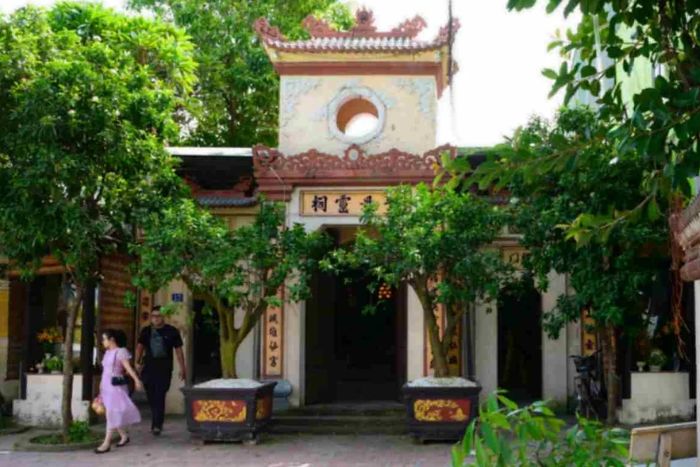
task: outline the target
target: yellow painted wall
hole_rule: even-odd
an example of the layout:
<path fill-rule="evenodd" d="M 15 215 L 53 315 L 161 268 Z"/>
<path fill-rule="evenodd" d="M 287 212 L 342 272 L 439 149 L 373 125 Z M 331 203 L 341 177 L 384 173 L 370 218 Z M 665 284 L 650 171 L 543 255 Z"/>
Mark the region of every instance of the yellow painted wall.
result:
<path fill-rule="evenodd" d="M 376 76 L 281 76 L 280 100 L 279 150 L 286 154 L 296 154 L 314 148 L 325 153 L 341 155 L 350 144 L 335 137 L 329 127 L 329 119 L 335 118 L 331 109 L 331 102 L 340 94 L 354 88 L 366 88 L 373 92 L 385 104 L 386 116 L 382 132 L 373 139 L 360 145 L 366 153 L 371 154 L 386 152 L 393 148 L 412 153 L 421 154 L 436 147 L 437 82 L 433 76 L 401 76 L 382 75 Z"/>
<path fill-rule="evenodd" d="M 253 207 L 239 208 L 215 208 L 210 210 L 211 213 L 225 220 L 229 227 L 229 228 L 234 229 L 241 226 L 252 224 L 258 211 L 258 206 Z"/>

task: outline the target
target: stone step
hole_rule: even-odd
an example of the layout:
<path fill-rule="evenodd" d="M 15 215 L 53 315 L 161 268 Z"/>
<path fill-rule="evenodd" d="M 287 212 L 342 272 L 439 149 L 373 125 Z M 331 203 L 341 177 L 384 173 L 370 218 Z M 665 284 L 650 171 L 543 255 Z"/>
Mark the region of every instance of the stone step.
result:
<path fill-rule="evenodd" d="M 275 416 L 317 416 L 321 417 L 328 416 L 352 416 L 381 417 L 385 416 L 396 417 L 406 416 L 406 411 L 404 405 L 397 403 L 382 403 L 380 404 L 323 404 L 313 405 L 297 408 L 291 408 L 283 412 L 275 413 Z"/>
<path fill-rule="evenodd" d="M 406 418 L 389 416 L 378 417 L 356 416 L 293 416 L 289 415 L 282 417 L 275 416 L 271 422 L 271 432 L 278 433 L 324 434 L 406 434 Z"/>
<path fill-rule="evenodd" d="M 298 415 L 282 415 L 274 414 L 273 419 L 276 423 L 294 425 L 321 425 L 325 426 L 346 425 L 363 425 L 367 424 L 388 425 L 400 424 L 406 422 L 406 417 L 401 415 L 395 416 L 364 416 L 360 415 L 328 416 Z"/>
<path fill-rule="evenodd" d="M 401 404 L 386 403 L 339 404 L 322 404 L 290 409 L 284 412 L 274 413 L 272 422 L 271 431 L 277 433 L 324 434 L 383 434 L 400 435 L 406 433 L 406 413 Z"/>
<path fill-rule="evenodd" d="M 333 427 L 315 426 L 292 426 L 271 424 L 269 430 L 270 433 L 281 434 L 296 434 L 319 435 L 405 435 L 408 433 L 405 425 L 389 426 L 379 426 L 375 425 L 361 426 L 337 426 Z"/>

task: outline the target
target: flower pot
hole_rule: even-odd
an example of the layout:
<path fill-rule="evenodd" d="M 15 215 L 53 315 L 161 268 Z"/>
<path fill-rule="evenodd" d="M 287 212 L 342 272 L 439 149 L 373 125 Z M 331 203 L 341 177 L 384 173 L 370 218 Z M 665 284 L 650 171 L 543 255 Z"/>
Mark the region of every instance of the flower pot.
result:
<path fill-rule="evenodd" d="M 215 380 L 197 386 L 181 389 L 185 397 L 187 427 L 193 437 L 206 441 L 246 441 L 257 442 L 259 434 L 264 431 L 269 423 L 272 412 L 273 390 L 275 382 L 260 383 L 249 380 Z"/>
<path fill-rule="evenodd" d="M 636 363 L 638 370 L 638 372 L 643 372 L 645 367 L 646 363 L 642 361 L 640 361 L 636 362 Z"/>
<path fill-rule="evenodd" d="M 403 386 L 402 391 L 408 417 L 408 432 L 419 441 L 436 440 L 455 441 L 461 439 L 468 424 L 477 416 L 478 408 L 478 397 L 482 387 L 475 383 L 469 386 L 460 386 L 421 385 L 420 380 L 407 383 Z M 456 378 L 447 378 L 444 380 L 453 380 Z M 440 379 L 434 378 L 435 382 Z"/>
<path fill-rule="evenodd" d="M 660 372 L 661 370 L 661 366 L 655 365 L 650 365 L 649 367 L 651 372 Z"/>

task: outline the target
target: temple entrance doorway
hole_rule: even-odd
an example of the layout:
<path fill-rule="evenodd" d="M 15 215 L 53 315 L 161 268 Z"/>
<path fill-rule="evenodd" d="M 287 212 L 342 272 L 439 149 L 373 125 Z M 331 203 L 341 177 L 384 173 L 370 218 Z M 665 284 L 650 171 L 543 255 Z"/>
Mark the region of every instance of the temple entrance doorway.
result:
<path fill-rule="evenodd" d="M 193 303 L 194 320 L 193 321 L 193 336 L 192 377 L 193 385 L 213 379 L 221 378 L 221 371 L 219 325 L 219 319 L 218 314 L 214 311 L 206 308 L 204 301 L 195 299 Z"/>
<path fill-rule="evenodd" d="M 498 387 L 507 391 L 507 397 L 523 403 L 542 399 L 542 335 L 541 320 L 542 316 L 541 297 L 530 280 L 525 280 L 515 288 L 502 290 L 498 303 Z"/>
<path fill-rule="evenodd" d="M 379 303 L 379 291 L 370 291 L 368 287 L 370 280 L 365 270 L 345 270 L 337 275 L 317 271 L 311 281 L 311 297 L 306 301 L 305 392 L 305 404 L 337 402 L 399 400 L 400 386 L 405 382 L 406 366 L 406 333 L 404 289 L 383 288 L 382 293 L 387 298 Z M 335 240 L 338 247 L 345 247 L 353 241 L 355 228 L 326 229 Z M 378 305 L 373 313 L 367 312 L 366 305 Z"/>

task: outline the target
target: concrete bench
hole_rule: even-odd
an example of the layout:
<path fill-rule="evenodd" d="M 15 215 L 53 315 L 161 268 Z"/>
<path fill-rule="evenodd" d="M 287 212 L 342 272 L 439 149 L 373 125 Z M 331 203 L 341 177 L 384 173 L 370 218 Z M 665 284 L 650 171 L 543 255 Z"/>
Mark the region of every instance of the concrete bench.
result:
<path fill-rule="evenodd" d="M 671 465 L 671 460 L 691 458 L 697 456 L 696 422 L 681 423 L 634 428 L 631 432 L 630 451 L 630 464 L 655 462 L 658 467 L 666 467 Z"/>

